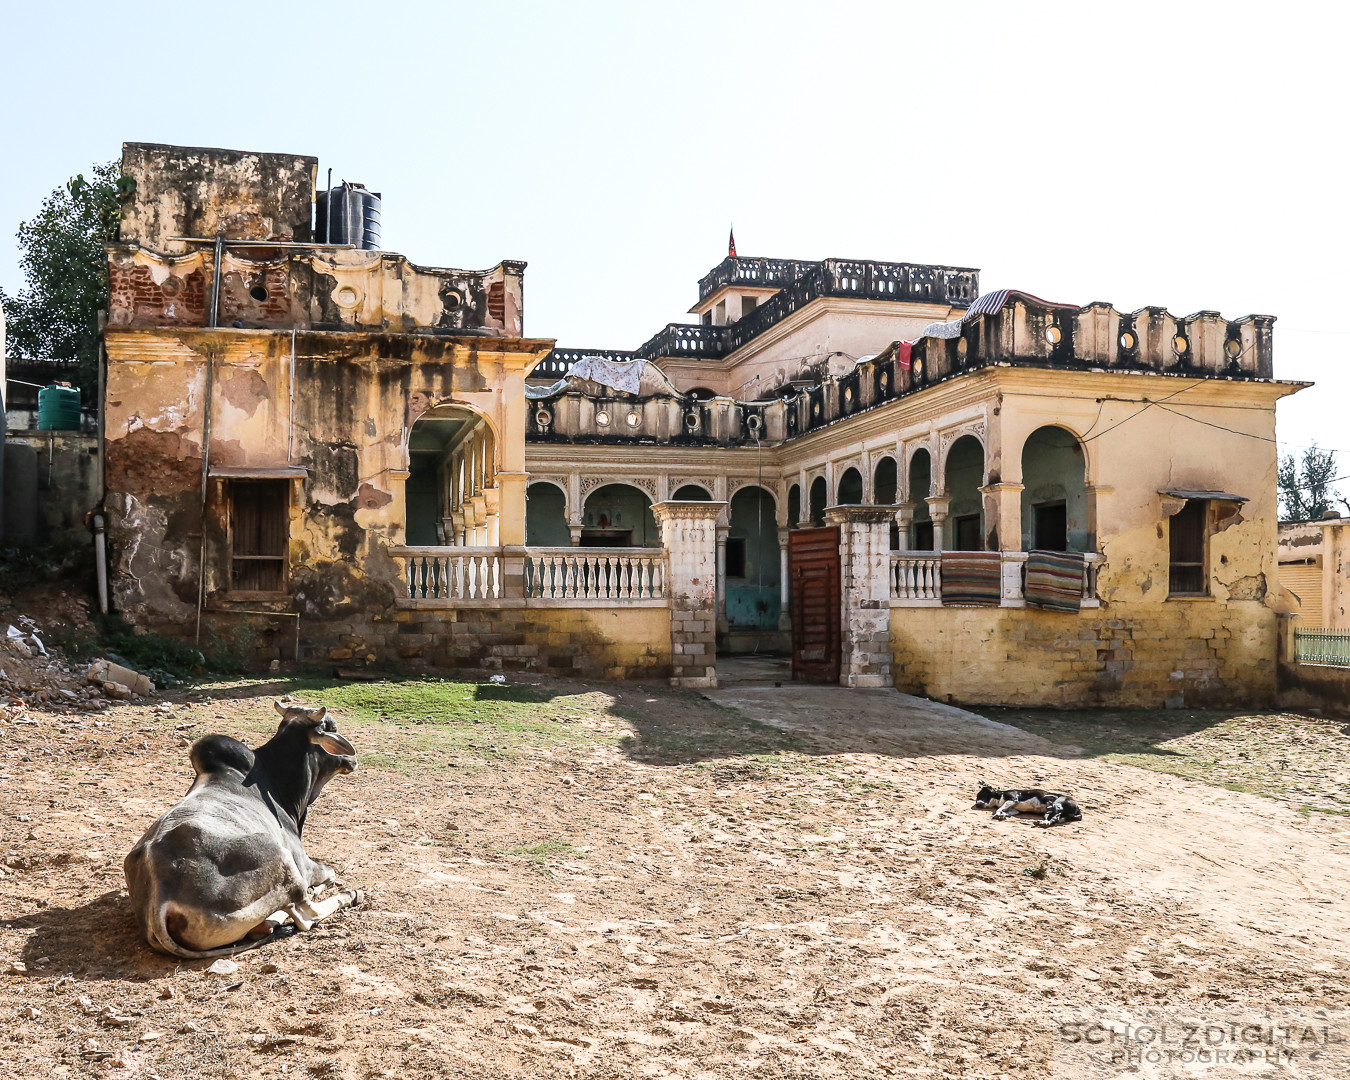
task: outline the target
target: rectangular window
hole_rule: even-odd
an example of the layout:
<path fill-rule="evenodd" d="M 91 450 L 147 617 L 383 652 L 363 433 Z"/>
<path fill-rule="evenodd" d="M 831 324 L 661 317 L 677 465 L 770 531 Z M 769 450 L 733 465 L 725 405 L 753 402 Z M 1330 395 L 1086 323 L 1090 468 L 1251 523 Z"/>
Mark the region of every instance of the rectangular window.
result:
<path fill-rule="evenodd" d="M 977 551 L 983 549 L 980 524 L 980 514 L 957 517 L 954 522 L 953 533 L 955 542 L 954 550 L 963 551 Z"/>
<path fill-rule="evenodd" d="M 932 521 L 915 522 L 913 526 L 914 544 L 913 550 L 920 551 L 934 551 L 934 530 Z"/>
<path fill-rule="evenodd" d="M 230 571 L 231 589 L 240 591 L 277 592 L 285 589 L 291 481 L 285 480 L 236 480 L 230 486 L 230 504 L 229 519 L 231 566 Z"/>
<path fill-rule="evenodd" d="M 1208 535 L 1208 501 L 1203 499 L 1188 499 L 1180 511 L 1169 518 L 1169 544 L 1170 550 L 1169 589 L 1170 595 L 1206 595 L 1208 591 L 1207 539 Z"/>
<path fill-rule="evenodd" d="M 744 578 L 746 574 L 747 551 L 745 538 L 728 538 L 726 544 L 726 577 Z"/>
<path fill-rule="evenodd" d="M 1038 504 L 1033 507 L 1034 525 L 1034 547 L 1043 550 L 1063 552 L 1067 551 L 1067 509 L 1065 501 Z"/>
<path fill-rule="evenodd" d="M 743 295 L 742 300 L 741 318 L 743 318 L 755 310 L 759 302 L 757 296 L 751 295 Z"/>

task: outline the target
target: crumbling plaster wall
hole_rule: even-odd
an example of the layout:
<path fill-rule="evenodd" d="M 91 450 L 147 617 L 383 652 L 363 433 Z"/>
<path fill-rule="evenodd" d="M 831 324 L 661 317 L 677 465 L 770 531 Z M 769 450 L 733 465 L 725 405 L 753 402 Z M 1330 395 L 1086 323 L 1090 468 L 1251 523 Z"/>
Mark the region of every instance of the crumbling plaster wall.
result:
<path fill-rule="evenodd" d="M 171 237 L 213 237 L 219 232 L 229 239 L 274 240 L 301 242 L 311 241 L 311 221 L 318 162 L 311 156 L 139 143 L 123 144 L 122 172 L 135 180 L 136 189 L 123 210 L 120 240 L 162 253 L 181 254 L 191 249 Z"/>
<path fill-rule="evenodd" d="M 297 333 L 292 387 L 291 334 L 238 331 L 164 333 L 110 330 L 106 336 L 109 359 L 105 417 L 113 592 L 119 609 L 137 624 L 182 633 L 195 617 L 205 535 L 205 603 L 208 608 L 231 604 L 227 578 L 228 480 L 212 476 L 202 503 L 203 433 L 206 419 L 208 369 L 211 375 L 208 470 L 306 467 L 309 476 L 293 483 L 287 595 L 273 598 L 311 621 L 388 608 L 399 591 L 398 568 L 385 549 L 403 541 L 407 429 L 423 409 L 452 401 L 480 413 L 497 433 L 502 543 L 524 543 L 524 371 L 550 347 L 548 342 L 513 341 L 506 350 L 489 340 Z"/>

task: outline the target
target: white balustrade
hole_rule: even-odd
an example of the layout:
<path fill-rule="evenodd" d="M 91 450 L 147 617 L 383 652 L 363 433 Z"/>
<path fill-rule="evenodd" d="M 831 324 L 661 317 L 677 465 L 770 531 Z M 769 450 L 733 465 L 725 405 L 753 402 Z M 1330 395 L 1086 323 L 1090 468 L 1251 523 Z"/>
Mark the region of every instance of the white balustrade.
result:
<path fill-rule="evenodd" d="M 525 595 L 534 598 L 564 600 L 599 600 L 614 601 L 659 599 L 666 595 L 666 573 L 665 552 L 659 549 L 543 548 L 525 548 Z"/>
<path fill-rule="evenodd" d="M 941 558 L 939 553 L 924 551 L 891 552 L 890 583 L 890 592 L 893 600 L 928 600 L 941 601 Z"/>
<path fill-rule="evenodd" d="M 429 599 L 442 600 L 479 600 L 500 598 L 502 594 L 501 552 L 496 548 L 456 547 L 401 547 L 390 552 L 402 563 L 409 596 L 415 600 Z"/>

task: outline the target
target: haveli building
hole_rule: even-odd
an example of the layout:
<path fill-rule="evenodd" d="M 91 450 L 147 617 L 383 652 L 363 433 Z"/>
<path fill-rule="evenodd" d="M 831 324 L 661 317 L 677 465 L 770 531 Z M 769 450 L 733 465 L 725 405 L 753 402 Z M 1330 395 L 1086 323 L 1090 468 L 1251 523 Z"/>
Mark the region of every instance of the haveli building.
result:
<path fill-rule="evenodd" d="M 567 347 L 524 335 L 521 262 L 477 272 L 417 267 L 401 256 L 315 234 L 315 158 L 127 144 L 122 167 L 138 184 L 110 259 L 114 295 L 106 329 L 105 470 L 116 606 L 138 625 L 335 663 L 551 671 L 602 677 L 666 677 L 688 686 L 715 681 L 717 651 L 792 650 L 798 676 L 884 686 L 965 702 L 1166 704 L 1249 703 L 1274 695 L 1278 613 L 1287 607 L 1276 579 L 1275 401 L 1303 385 L 1273 379 L 1272 317 L 1053 304 L 1019 292 L 982 293 L 973 268 L 829 259 L 818 262 L 729 256 L 701 280 L 689 325 L 669 325 L 631 353 Z"/>

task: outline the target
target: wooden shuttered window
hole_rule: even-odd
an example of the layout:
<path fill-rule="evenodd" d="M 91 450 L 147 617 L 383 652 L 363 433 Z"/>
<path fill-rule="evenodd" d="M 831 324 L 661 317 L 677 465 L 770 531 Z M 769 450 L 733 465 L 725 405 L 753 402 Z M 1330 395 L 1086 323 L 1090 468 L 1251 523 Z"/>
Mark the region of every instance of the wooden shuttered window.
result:
<path fill-rule="evenodd" d="M 285 589 L 289 524 L 290 480 L 268 479 L 264 480 L 235 480 L 230 485 L 230 516 L 231 588 L 238 591 L 261 592 L 277 592 Z"/>
<path fill-rule="evenodd" d="M 1170 564 L 1169 569 L 1169 594 L 1174 595 L 1206 595 L 1208 591 L 1207 541 L 1209 532 L 1209 501 L 1205 499 L 1188 499 L 1183 508 L 1169 519 Z"/>

